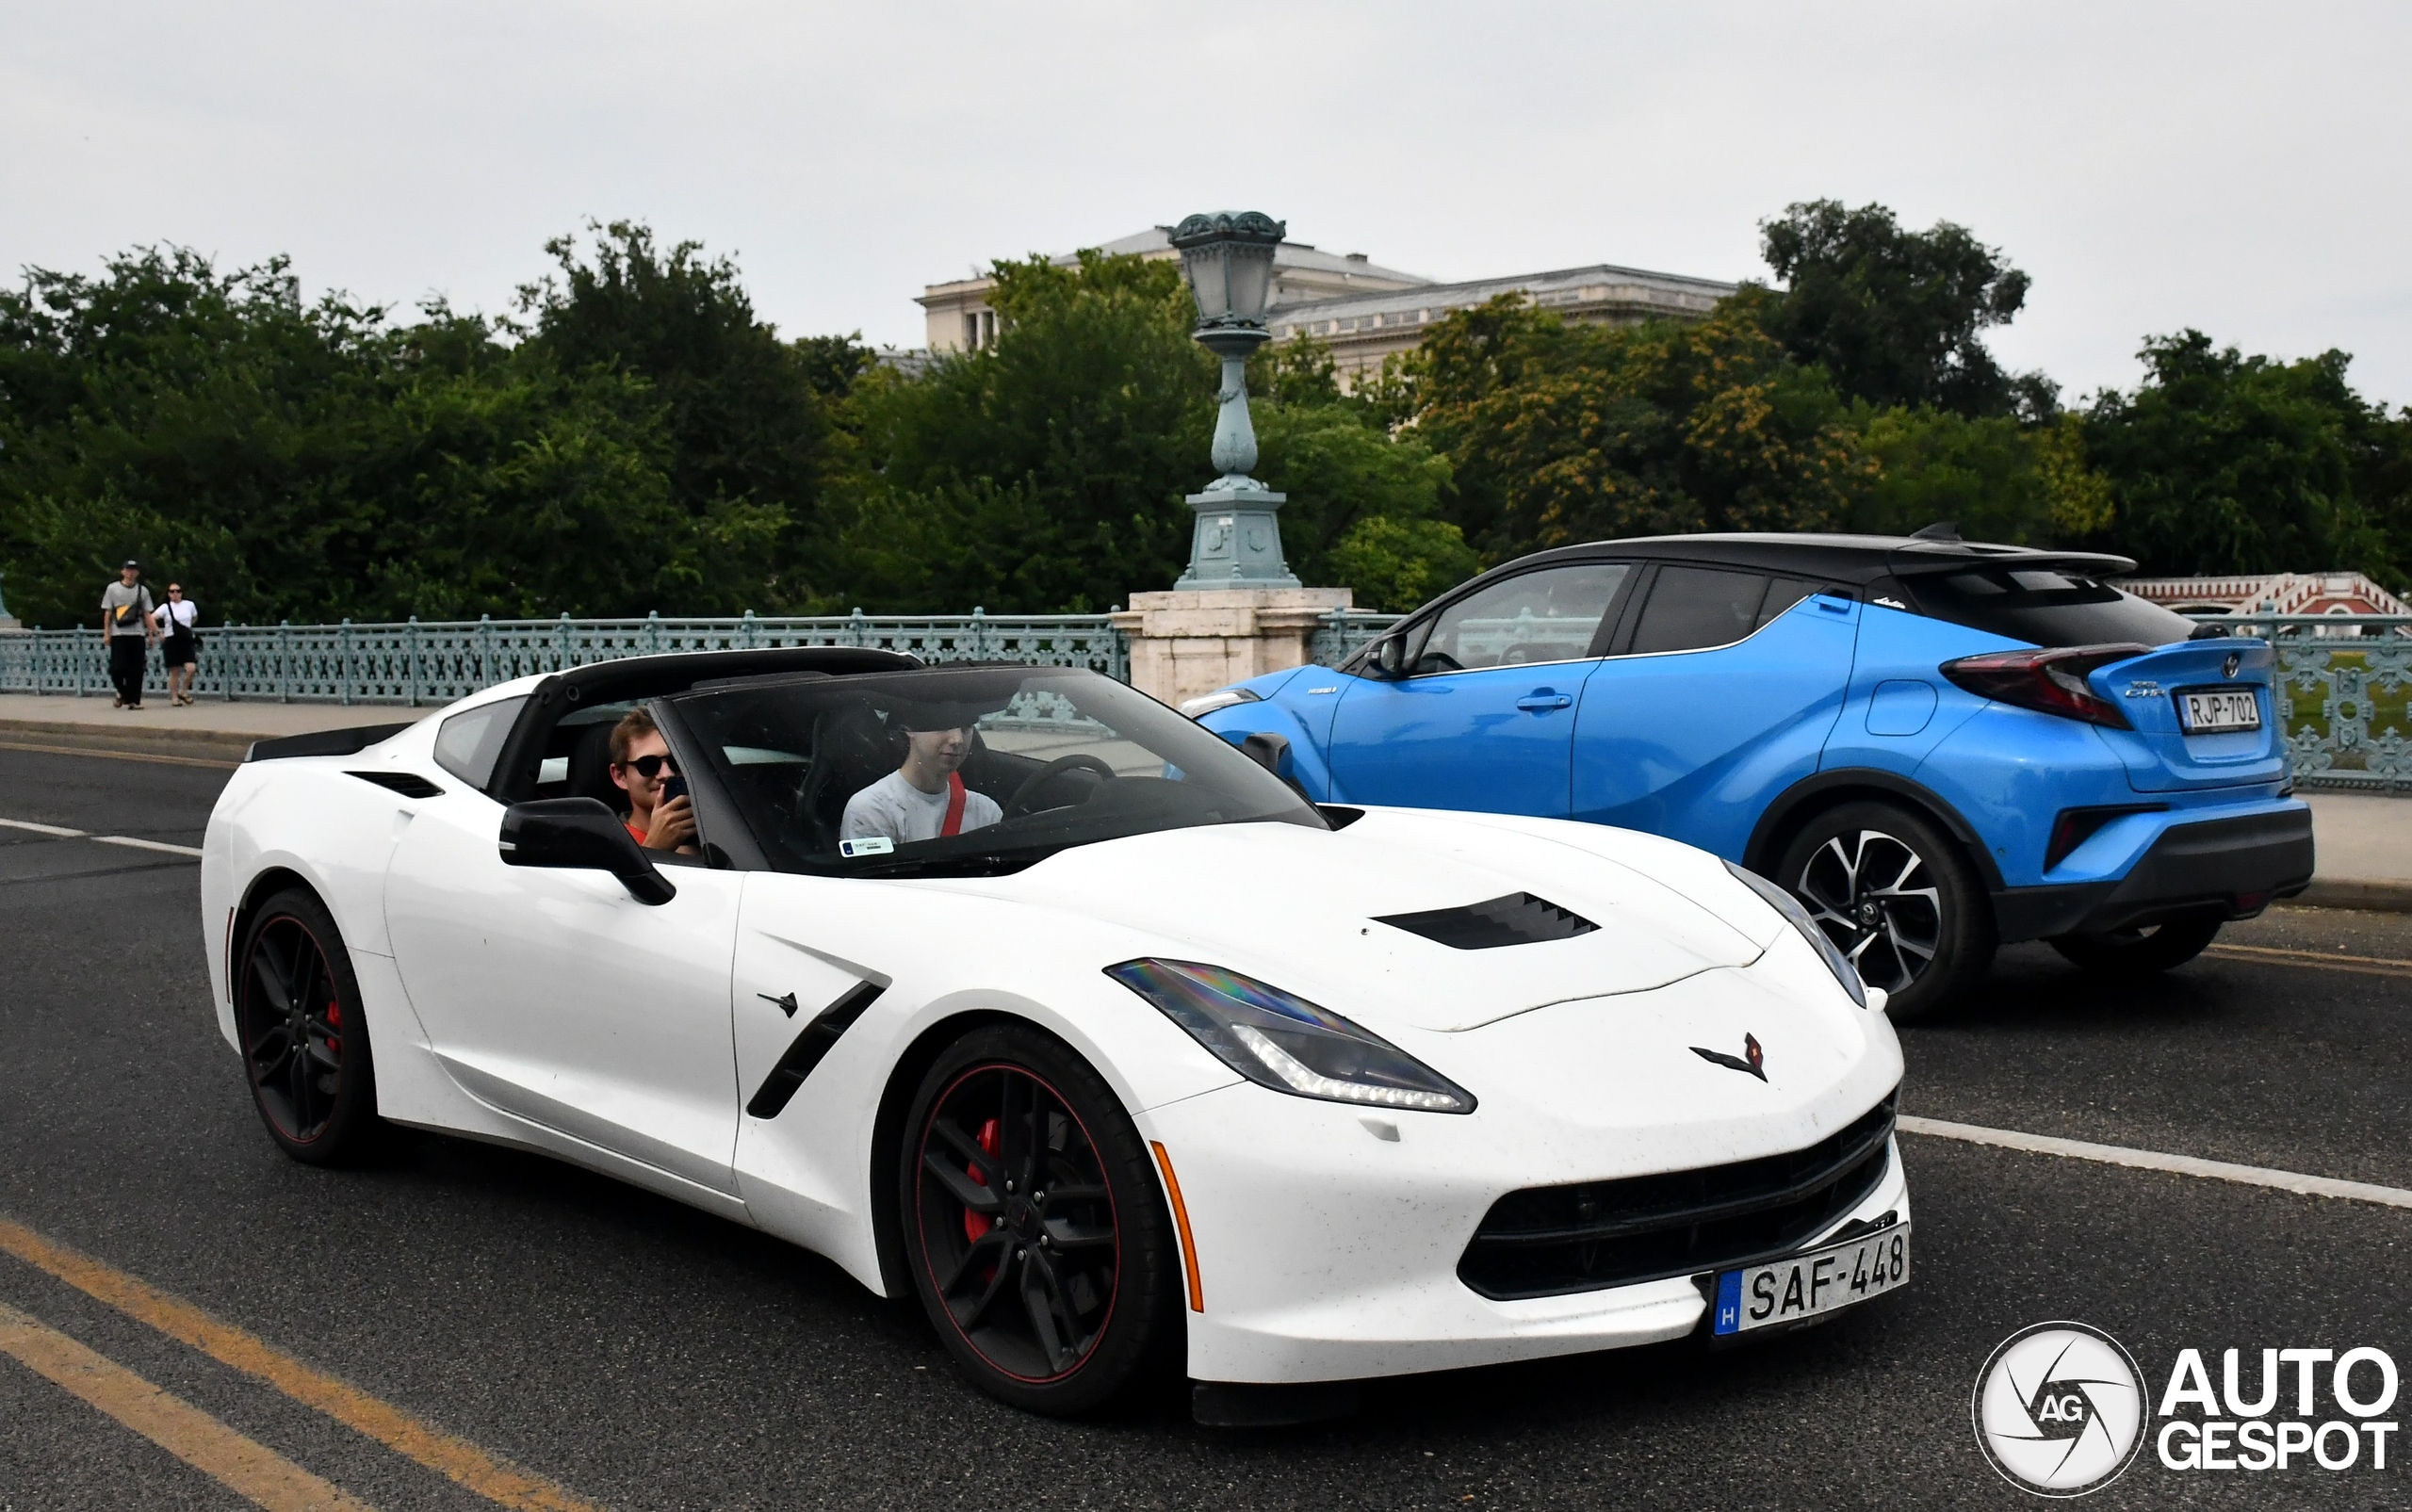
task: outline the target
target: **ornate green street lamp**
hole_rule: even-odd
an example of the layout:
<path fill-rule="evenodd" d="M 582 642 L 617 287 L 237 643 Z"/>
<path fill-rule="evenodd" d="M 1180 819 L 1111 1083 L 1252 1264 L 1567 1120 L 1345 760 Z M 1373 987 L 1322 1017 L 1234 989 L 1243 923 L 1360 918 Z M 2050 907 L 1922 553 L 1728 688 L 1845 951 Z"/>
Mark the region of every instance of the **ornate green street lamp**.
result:
<path fill-rule="evenodd" d="M 1220 357 L 1222 368 L 1218 415 L 1210 458 L 1221 476 L 1186 500 L 1197 512 L 1188 569 L 1174 586 L 1179 590 L 1223 588 L 1296 588 L 1300 580 L 1288 570 L 1281 548 L 1277 511 L 1285 498 L 1248 476 L 1259 457 L 1245 386 L 1245 362 L 1269 336 L 1264 317 L 1272 287 L 1274 255 L 1287 227 L 1260 212 L 1224 212 L 1188 216 L 1171 235 L 1200 316 L 1194 338 Z"/>

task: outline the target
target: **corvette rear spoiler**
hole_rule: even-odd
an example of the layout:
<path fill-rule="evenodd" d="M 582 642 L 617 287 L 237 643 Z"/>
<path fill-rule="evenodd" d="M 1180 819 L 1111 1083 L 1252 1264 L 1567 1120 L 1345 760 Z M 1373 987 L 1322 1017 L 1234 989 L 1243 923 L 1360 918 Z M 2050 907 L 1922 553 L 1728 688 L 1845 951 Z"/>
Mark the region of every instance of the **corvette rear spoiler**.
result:
<path fill-rule="evenodd" d="M 348 756 L 383 741 L 411 727 L 412 721 L 349 727 L 255 741 L 250 746 L 245 758 L 246 762 L 293 757 Z"/>

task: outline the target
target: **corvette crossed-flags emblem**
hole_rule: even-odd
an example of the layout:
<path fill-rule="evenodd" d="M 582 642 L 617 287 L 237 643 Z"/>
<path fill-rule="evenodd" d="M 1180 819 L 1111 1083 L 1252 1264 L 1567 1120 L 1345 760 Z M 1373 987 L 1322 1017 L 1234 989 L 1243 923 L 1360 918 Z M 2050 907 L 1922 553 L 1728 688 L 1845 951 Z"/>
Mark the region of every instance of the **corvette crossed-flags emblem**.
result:
<path fill-rule="evenodd" d="M 1764 1081 L 1768 1081 L 1764 1069 L 1764 1051 L 1754 1035 L 1746 1032 L 1744 1044 L 1747 1059 L 1696 1046 L 1691 1048 L 1692 1052 L 1712 1064 L 1750 1074 Z"/>

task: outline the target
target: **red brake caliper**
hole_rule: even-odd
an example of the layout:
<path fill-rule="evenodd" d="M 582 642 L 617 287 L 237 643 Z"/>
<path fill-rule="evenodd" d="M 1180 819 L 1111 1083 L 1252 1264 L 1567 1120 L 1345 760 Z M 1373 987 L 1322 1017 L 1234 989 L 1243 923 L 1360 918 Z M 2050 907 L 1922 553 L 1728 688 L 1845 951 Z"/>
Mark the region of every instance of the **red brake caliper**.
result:
<path fill-rule="evenodd" d="M 1000 1146 L 1000 1128 L 998 1119 L 990 1118 L 983 1123 L 975 1140 L 979 1147 L 985 1154 L 995 1156 Z M 1000 1221 L 966 1209 L 964 1223 L 968 1239 L 976 1242 Z M 980 1179 L 981 1170 L 976 1166 L 968 1173 L 975 1180 Z M 994 1189 L 999 1182 L 993 1179 L 981 1183 Z"/>
<path fill-rule="evenodd" d="M 332 1000 L 328 1002 L 327 1015 L 327 1022 L 332 1027 L 339 1027 L 341 1023 L 339 1001 Z M 341 1036 L 331 1034 L 328 1038 L 328 1047 L 330 1051 L 337 1056 L 341 1054 Z"/>

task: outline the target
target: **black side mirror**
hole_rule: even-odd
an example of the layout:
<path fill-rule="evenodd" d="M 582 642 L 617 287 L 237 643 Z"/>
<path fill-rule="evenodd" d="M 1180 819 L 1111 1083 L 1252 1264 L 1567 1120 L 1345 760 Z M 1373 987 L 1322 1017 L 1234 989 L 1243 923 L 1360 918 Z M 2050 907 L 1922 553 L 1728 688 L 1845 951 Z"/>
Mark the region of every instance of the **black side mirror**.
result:
<path fill-rule="evenodd" d="M 1404 637 L 1390 634 L 1377 643 L 1372 663 L 1380 677 L 1393 680 L 1402 678 L 1406 675 Z"/>
<path fill-rule="evenodd" d="M 604 870 L 615 875 L 636 901 L 652 906 L 666 903 L 676 894 L 674 886 L 661 875 L 618 817 L 600 801 L 583 797 L 529 801 L 512 805 L 504 814 L 497 844 L 504 863 L 515 866 Z"/>
<path fill-rule="evenodd" d="M 1246 736 L 1240 747 L 1243 752 L 1274 775 L 1287 782 L 1292 780 L 1294 764 L 1290 741 L 1283 736 L 1268 732 L 1255 732 Z"/>
<path fill-rule="evenodd" d="M 1286 737 L 1269 732 L 1255 732 L 1246 736 L 1239 745 L 1241 751 L 1279 779 L 1301 799 L 1311 804 L 1314 802 L 1295 774 L 1296 765 L 1291 743 Z"/>

